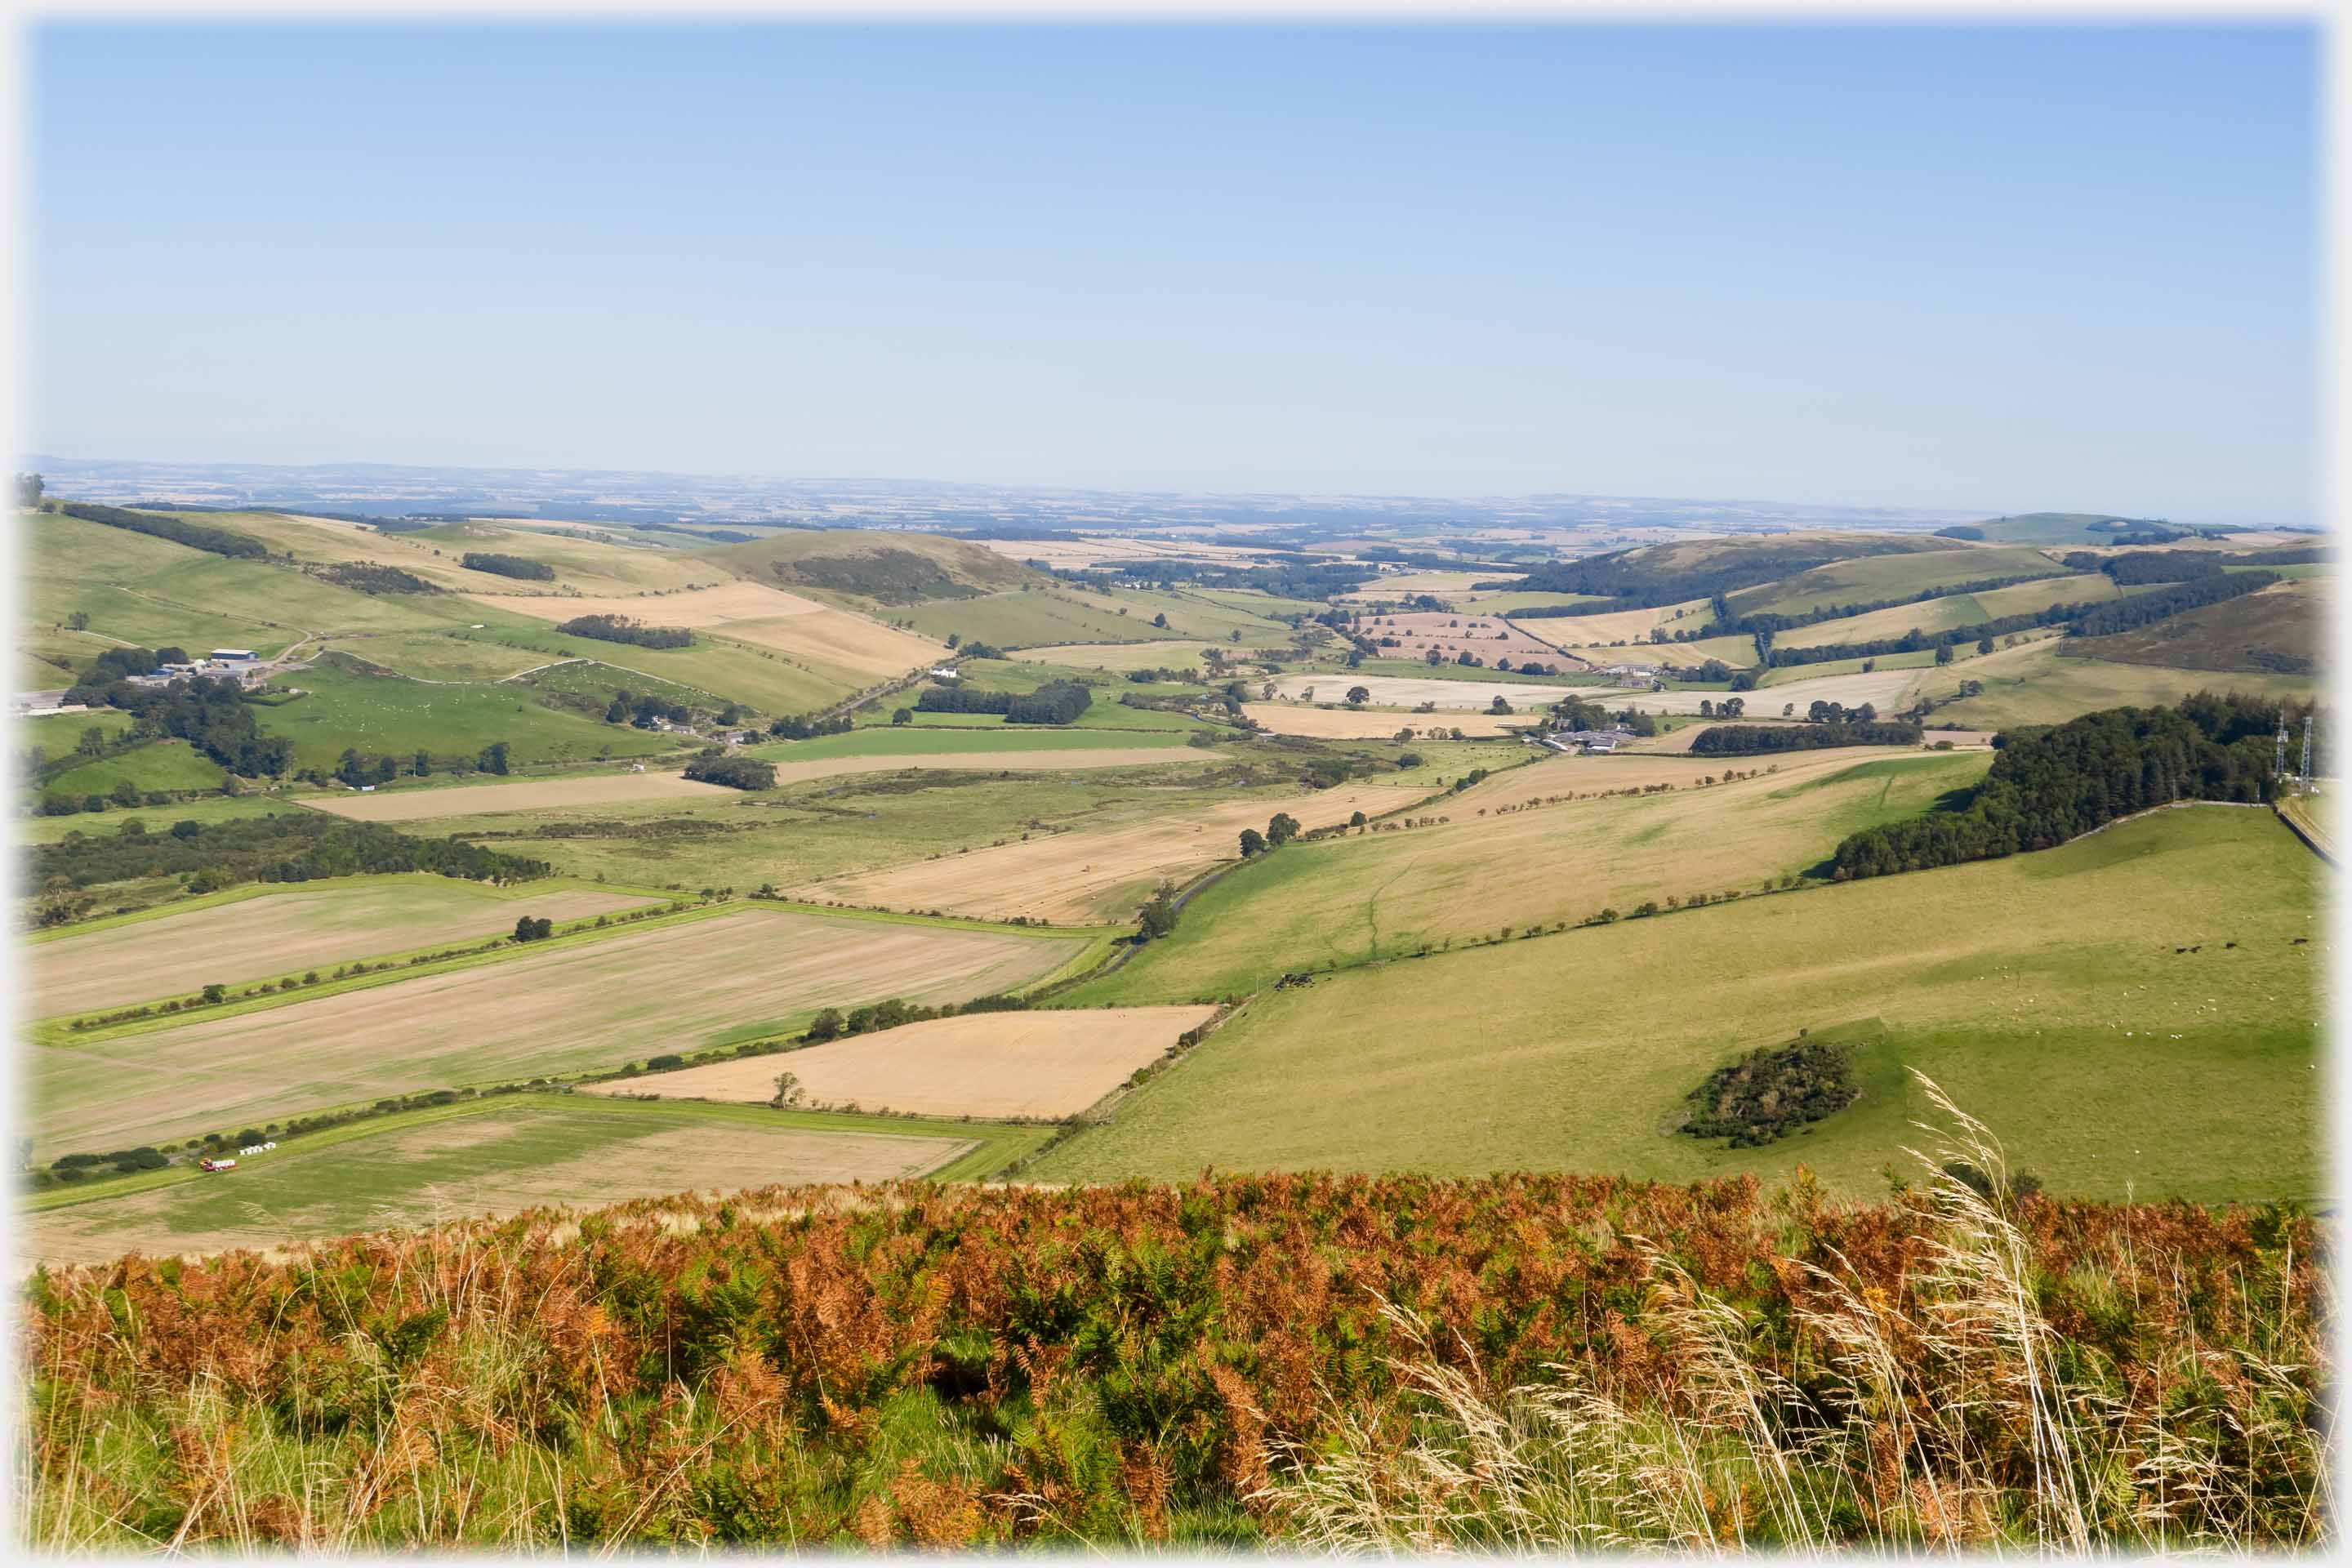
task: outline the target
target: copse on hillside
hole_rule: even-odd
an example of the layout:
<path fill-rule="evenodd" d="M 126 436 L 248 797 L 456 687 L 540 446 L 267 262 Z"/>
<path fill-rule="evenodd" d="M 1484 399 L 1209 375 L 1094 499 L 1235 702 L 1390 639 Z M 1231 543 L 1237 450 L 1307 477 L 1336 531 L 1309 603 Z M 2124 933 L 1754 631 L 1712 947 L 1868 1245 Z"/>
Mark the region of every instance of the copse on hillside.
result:
<path fill-rule="evenodd" d="M 2198 693 L 2176 708 L 2119 709 L 2087 714 L 2053 727 L 2020 728 L 1999 737 L 2000 755 L 1965 808 L 1864 830 L 1842 841 L 1832 857 L 1838 879 L 1883 875 L 2051 847 L 2127 815 L 2179 801 L 2264 802 L 2273 796 L 2273 735 L 2284 717 L 2298 718 L 2273 701 L 2236 694 Z"/>
<path fill-rule="evenodd" d="M 554 569 L 546 563 L 506 553 L 485 552 L 467 552 L 461 558 L 461 564 L 467 569 L 520 580 L 551 581 L 557 576 Z"/>
<path fill-rule="evenodd" d="M 694 639 L 691 630 L 682 627 L 648 626 L 623 615 L 597 614 L 581 616 L 561 623 L 556 629 L 564 634 L 652 648 L 676 648 L 692 646 Z"/>

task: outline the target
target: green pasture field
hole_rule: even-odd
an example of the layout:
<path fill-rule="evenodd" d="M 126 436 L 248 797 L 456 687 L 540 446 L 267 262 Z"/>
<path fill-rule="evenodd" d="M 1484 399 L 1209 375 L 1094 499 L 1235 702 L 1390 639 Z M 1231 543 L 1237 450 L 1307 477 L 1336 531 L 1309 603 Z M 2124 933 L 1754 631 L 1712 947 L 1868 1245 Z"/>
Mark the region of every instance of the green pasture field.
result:
<path fill-rule="evenodd" d="M 156 1255 L 217 1246 L 226 1238 L 257 1247 L 445 1218 L 457 1192 L 558 1165 L 581 1173 L 584 1184 L 562 1201 L 583 1208 L 664 1191 L 648 1185 L 632 1153 L 650 1135 L 680 1131 L 865 1134 L 978 1144 L 933 1173 L 937 1180 L 982 1180 L 1039 1146 L 1054 1131 L 1044 1126 L 826 1113 L 673 1100 L 647 1101 L 579 1094 L 526 1093 L 462 1100 L 446 1106 L 401 1111 L 291 1139 L 222 1177 L 206 1175 L 193 1165 L 51 1189 L 25 1199 L 18 1213 L 37 1240 Z M 795 1173 L 783 1139 L 773 1165 L 752 1163 L 730 1186 L 791 1181 Z"/>
<path fill-rule="evenodd" d="M 1881 655 L 1867 658 L 1854 658 L 1778 667 L 1759 673 L 1759 689 L 1831 676 L 1860 674 L 1865 663 L 1876 669 L 1920 668 L 1935 665 L 1935 654 L 1931 649 Z M 1955 648 L 1955 660 L 1961 661 L 1974 657 L 1973 647 Z M 1750 706 L 1760 710 L 1765 706 L 1750 697 Z"/>
<path fill-rule="evenodd" d="M 163 807 L 113 808 L 100 815 L 82 814 L 56 816 L 37 816 L 20 820 L 16 826 L 16 842 L 26 845 L 55 843 L 76 832 L 92 837 L 113 835 L 130 819 L 140 819 L 150 833 L 166 832 L 173 824 L 184 819 L 208 826 L 220 822 L 264 816 L 298 809 L 286 795 L 257 793 L 236 796 L 215 796 L 174 802 Z"/>
<path fill-rule="evenodd" d="M 1482 613 L 1509 617 L 1524 610 L 1606 602 L 1603 596 L 1508 590 L 1436 595 L 1440 598 Z M 1576 617 L 1536 617 L 1537 621 L 1559 620 L 1573 626 Z M 1536 631 L 1534 635 L 1546 636 L 1542 631 Z"/>
<path fill-rule="evenodd" d="M 421 748 L 443 757 L 473 753 L 497 741 L 509 742 L 512 765 L 658 754 L 680 749 L 676 738 L 549 707 L 527 689 L 509 684 L 429 683 L 397 676 L 365 673 L 331 657 L 272 683 L 278 688 L 299 688 L 309 695 L 284 706 L 256 710 L 263 730 L 294 741 L 296 767 L 332 768 L 345 747 L 402 758 Z"/>
<path fill-rule="evenodd" d="M 2327 960 L 2320 899 L 2325 868 L 2268 811 L 2211 806 L 2161 812 L 2041 853 L 1799 892 L 1318 976 L 1307 986 L 1268 992 L 1096 1128 L 1051 1152 L 1027 1173 L 1041 1181 L 1187 1180 L 1204 1169 L 1411 1169 L 1453 1175 L 1514 1168 L 1570 1169 L 1680 1181 L 1751 1171 L 1769 1182 L 1810 1167 L 1835 1192 L 1875 1194 L 1922 1106 L 1872 1046 L 1861 1064 L 1872 1097 L 1799 1137 L 1738 1152 L 1669 1133 L 1686 1092 L 1738 1052 L 1836 1026 L 1883 1031 L 1896 1066 L 1924 1071 L 2005 1140 L 2012 1162 L 2067 1196 L 2210 1201 L 2326 1197 L 2316 983 Z"/>
<path fill-rule="evenodd" d="M 962 642 L 979 641 L 1011 649 L 1052 643 L 1121 642 L 1166 637 L 1171 633 L 1152 628 L 1150 615 L 1121 614 L 1102 603 L 1100 596 L 1056 587 L 1015 590 L 969 598 L 931 601 L 917 605 L 893 606 L 885 613 L 895 622 L 941 640 L 957 634 Z"/>
<path fill-rule="evenodd" d="M 604 666 L 596 687 L 607 698 L 614 688 L 641 691 L 683 689 L 678 699 L 708 706 L 731 700 L 770 715 L 809 711 L 827 706 L 856 689 L 851 682 L 798 663 L 782 652 L 730 639 L 708 630 L 698 630 L 692 647 L 672 649 L 649 649 L 562 634 L 552 623 L 452 595 L 416 600 L 444 637 L 475 647 L 441 648 L 429 637 L 394 644 L 392 657 L 380 657 L 378 638 L 355 639 L 346 646 L 356 655 L 428 679 L 436 665 L 457 673 L 470 660 L 482 668 L 510 661 L 515 670 L 567 659 L 588 659 Z"/>
<path fill-rule="evenodd" d="M 541 858 L 572 876 L 688 890 L 724 886 L 746 892 L 767 881 L 789 889 L 835 876 L 1021 840 L 1024 835 L 1090 826 L 1129 816 L 1213 804 L 1244 791 L 1244 776 L 1278 777 L 1271 768 L 1238 766 L 1213 752 L 1171 751 L 1171 763 L 1147 767 L 996 773 L 936 771 L 840 775 L 730 799 L 635 803 L 438 820 L 435 829 L 503 851 Z M 1179 756 L 1200 758 L 1198 771 L 1172 765 Z"/>
<path fill-rule="evenodd" d="M 63 713 L 17 720 L 13 743 L 21 748 L 40 748 L 52 762 L 75 752 L 84 731 L 95 726 L 110 739 L 131 727 L 131 715 L 113 709 L 95 709 L 82 713 Z"/>
<path fill-rule="evenodd" d="M 1822 605 L 1877 600 L 1922 592 L 1939 585 L 2008 576 L 2062 575 L 2066 570 L 2029 545 L 1970 546 L 1956 544 L 1952 549 L 1863 557 L 1838 562 L 1728 595 L 1734 616 L 1759 613 L 1799 615 Z"/>
<path fill-rule="evenodd" d="M 1954 667 L 1931 678 L 1925 694 L 1935 699 L 1952 694 L 1962 678 L 1982 680 L 1983 694 L 1935 710 L 1934 721 L 1983 729 L 2031 723 L 2057 723 L 2084 713 L 2118 707 L 2168 705 L 2200 690 L 2235 691 L 2268 698 L 2310 699 L 2320 689 L 2313 678 L 2240 671 L 2223 672 L 2061 656 L 2065 639 L 2049 638 Z"/>
<path fill-rule="evenodd" d="M 1289 972 L 1370 961 L 1592 916 L 1608 907 L 1628 914 L 1644 900 L 1759 890 L 1765 883 L 1815 868 L 1849 832 L 1917 814 L 1983 775 L 1989 752 L 1889 755 L 1874 749 L 1866 761 L 1816 752 L 1756 759 L 1548 757 L 1407 815 L 1449 818 L 1444 825 L 1296 844 L 1224 875 L 1186 905 L 1178 931 L 1072 994 L 1074 1005 L 1213 1000 L 1245 995 Z M 1667 778 L 1688 781 L 1668 793 L 1593 798 L 1507 811 L 1530 799 L 1625 788 Z M 1759 776 L 1706 786 L 1698 780 L 1752 769 Z"/>
<path fill-rule="evenodd" d="M 183 740 L 161 739 L 142 743 L 120 753 L 81 763 L 55 776 L 42 786 L 42 793 L 77 795 L 109 793 L 124 781 L 142 792 L 217 790 L 226 781 L 226 770 Z"/>
<path fill-rule="evenodd" d="M 509 644 L 488 633 L 454 627 L 441 631 L 369 634 L 334 638 L 327 646 L 420 681 L 495 683 L 547 663 L 550 657 L 542 651 Z"/>
<path fill-rule="evenodd" d="M 1353 669 L 1343 673 L 1360 675 L 1382 675 L 1413 679 L 1454 679 L 1486 682 L 1504 681 L 1557 685 L 1564 688 L 1593 686 L 1601 679 L 1591 672 L 1580 671 L 1564 675 L 1525 675 L 1516 670 L 1505 674 L 1488 667 L 1464 667 L 1450 663 L 1429 665 L 1424 660 L 1368 658 Z"/>
<path fill-rule="evenodd" d="M 2112 520 L 2109 514 L 2077 514 L 2043 512 L 1986 520 L 1973 524 L 1989 542 L 2038 545 L 2114 546 L 2116 532 L 2089 526 Z"/>

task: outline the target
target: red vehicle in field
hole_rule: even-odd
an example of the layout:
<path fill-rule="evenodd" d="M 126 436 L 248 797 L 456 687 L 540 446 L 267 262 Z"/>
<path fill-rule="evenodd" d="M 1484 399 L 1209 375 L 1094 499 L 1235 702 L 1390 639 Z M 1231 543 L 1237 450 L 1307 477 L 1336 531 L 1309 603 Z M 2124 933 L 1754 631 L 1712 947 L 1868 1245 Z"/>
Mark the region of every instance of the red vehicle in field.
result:
<path fill-rule="evenodd" d="M 238 1163 L 235 1158 L 220 1159 L 205 1158 L 199 1161 L 200 1169 L 208 1173 L 217 1173 L 234 1169 Z"/>

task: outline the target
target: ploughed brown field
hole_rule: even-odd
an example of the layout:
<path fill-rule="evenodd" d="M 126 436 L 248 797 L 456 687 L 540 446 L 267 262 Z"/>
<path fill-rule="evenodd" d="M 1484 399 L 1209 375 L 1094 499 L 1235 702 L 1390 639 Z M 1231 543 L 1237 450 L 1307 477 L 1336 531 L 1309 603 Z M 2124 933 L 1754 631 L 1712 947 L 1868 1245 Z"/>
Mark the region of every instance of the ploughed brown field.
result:
<path fill-rule="evenodd" d="M 580 1071 L 700 1047 L 722 1033 L 787 1026 L 824 1005 L 849 1006 L 895 996 L 920 1002 L 961 1001 L 1034 981 L 1075 955 L 1079 941 L 738 906 L 711 918 L 640 928 L 533 954 L 129 1036 L 29 1048 L 25 1054 L 26 1094 L 38 1148 L 58 1152 L 120 1148 L 247 1125 L 409 1091 Z"/>
<path fill-rule="evenodd" d="M 1287 811 L 1307 829 L 1347 821 L 1357 809 L 1370 816 L 1407 805 L 1429 792 L 1409 786 L 1353 784 L 1296 795 L 1239 801 L 1103 829 L 1087 828 L 824 880 L 800 889 L 797 896 L 884 908 L 1072 922 L 1129 918 L 1161 878 L 1181 882 L 1219 861 L 1239 858 L 1238 836 L 1243 827 L 1263 828 L 1276 813 Z"/>
<path fill-rule="evenodd" d="M 772 1100 L 779 1073 L 792 1073 L 812 1105 L 944 1116 L 1059 1118 L 1083 1111 L 1174 1046 L 1180 1035 L 1205 1022 L 1216 1009 L 1204 1005 L 1167 1005 L 1094 1010 L 1041 1010 L 982 1014 L 926 1021 L 783 1053 L 738 1059 L 589 1087 L 591 1093 L 760 1102 Z"/>

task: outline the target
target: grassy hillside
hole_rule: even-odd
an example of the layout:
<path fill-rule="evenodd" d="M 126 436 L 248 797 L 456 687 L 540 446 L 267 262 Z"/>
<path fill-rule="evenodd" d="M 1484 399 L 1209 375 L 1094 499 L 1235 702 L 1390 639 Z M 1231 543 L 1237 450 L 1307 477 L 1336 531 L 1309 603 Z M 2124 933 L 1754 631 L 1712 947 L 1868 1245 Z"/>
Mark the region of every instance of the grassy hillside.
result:
<path fill-rule="evenodd" d="M 1976 782 L 1990 764 L 1989 753 L 1885 755 L 1874 751 L 1867 760 L 1816 752 L 1778 760 L 1558 756 L 1501 772 L 1481 785 L 1405 814 L 1442 823 L 1296 845 L 1231 872 L 1189 903 L 1178 931 L 1072 995 L 1086 1005 L 1244 996 L 1291 971 L 1347 964 L 1585 919 L 1610 906 L 1628 914 L 1644 901 L 1756 890 L 1818 865 L 1847 832 L 1919 813 L 1947 793 Z M 1706 785 L 1729 769 L 1758 776 Z"/>
<path fill-rule="evenodd" d="M 84 763 L 50 778 L 43 786 L 43 793 L 77 796 L 111 792 L 125 781 L 141 792 L 174 792 L 218 789 L 226 781 L 226 771 L 184 741 L 159 740 L 137 745 L 117 755 Z"/>
<path fill-rule="evenodd" d="M 1870 1192 L 1915 1103 L 1890 1068 L 1918 1068 L 2003 1131 L 2015 1159 L 2065 1194 L 2250 1200 L 2324 1193 L 2316 980 L 2326 959 L 2319 899 L 2324 867 L 2266 811 L 2213 806 L 2162 812 L 2039 854 L 1827 888 L 1319 976 L 1309 985 L 1263 994 L 1185 1061 L 1036 1167 L 1046 1180 L 1183 1179 L 1202 1170 L 1410 1169 L 1453 1175 L 1510 1168 L 1598 1170 L 1681 1181 L 1742 1171 L 1785 1176 L 1801 1162 L 1844 1192 Z M 1794 1140 L 1738 1152 L 1664 1133 L 1685 1093 L 1737 1052 L 1815 1029 L 1874 1021 L 1886 1039 L 1862 1065 L 1886 1089 Z"/>
<path fill-rule="evenodd" d="M 2005 577 L 2057 576 L 2065 569 L 2030 546 L 1954 546 L 1950 541 L 1936 540 L 1939 549 L 1843 561 L 1729 595 L 1733 615 L 1764 614 L 1798 615 L 1826 605 L 1896 598 L 1944 585 Z"/>
<path fill-rule="evenodd" d="M 1824 621 L 1776 635 L 1775 646 L 1801 647 L 1900 637 L 1912 629 L 1932 634 L 2040 610 L 2064 603 L 2101 603 L 2121 596 L 2112 579 L 2095 572 L 2056 576 L 1971 595 L 1948 595 L 1859 616 Z"/>
<path fill-rule="evenodd" d="M 1049 586 L 1055 580 L 982 545 L 948 537 L 909 532 L 858 530 L 782 531 L 748 543 L 714 546 L 697 552 L 698 557 L 730 574 L 894 618 L 887 612 L 1004 591 Z"/>
<path fill-rule="evenodd" d="M 677 738 L 625 725 L 609 725 L 579 712 L 550 706 L 531 689 L 511 684 L 431 683 L 366 669 L 331 653 L 317 664 L 274 684 L 308 693 L 293 701 L 257 710 L 264 731 L 293 740 L 296 768 L 332 768 L 345 747 L 403 758 L 419 748 L 444 758 L 473 754 L 497 741 L 509 744 L 512 765 L 588 761 L 603 756 L 652 755 L 678 750 Z"/>
<path fill-rule="evenodd" d="M 2145 526 L 2164 526 L 2111 514 L 2083 514 L 2043 512 L 1994 518 L 1971 524 L 1988 542 L 2037 545 L 2069 545 L 2090 546 L 2113 544 L 2119 534 L 2128 532 L 2136 523 Z"/>
<path fill-rule="evenodd" d="M 2319 670 L 2326 652 L 2326 621 L 2332 596 L 2325 580 L 2307 578 L 2177 615 L 2132 630 L 2097 637 L 2068 639 L 2059 649 L 2063 657 L 2229 673 L 2310 674 Z"/>
<path fill-rule="evenodd" d="M 1983 682 L 1983 694 L 1935 710 L 1934 721 L 1990 730 L 2010 724 L 2059 722 L 2080 714 L 2116 707 L 2168 705 L 2197 690 L 2233 690 L 2265 696 L 2310 698 L 2319 689 L 2313 678 L 2263 673 L 2223 672 L 2065 656 L 2068 639 L 2050 638 L 1929 672 L 1923 677 L 1922 693 L 1937 700 L 1952 694 L 1965 679 Z"/>

